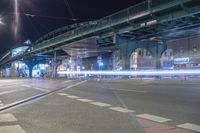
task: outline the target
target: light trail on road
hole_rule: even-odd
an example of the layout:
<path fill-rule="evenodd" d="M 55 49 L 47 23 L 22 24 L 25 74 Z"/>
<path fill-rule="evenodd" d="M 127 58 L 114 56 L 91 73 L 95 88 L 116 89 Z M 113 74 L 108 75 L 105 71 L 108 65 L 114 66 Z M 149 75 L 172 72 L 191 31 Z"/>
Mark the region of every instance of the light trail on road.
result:
<path fill-rule="evenodd" d="M 136 71 L 59 71 L 58 74 L 62 75 L 67 74 L 71 74 L 88 75 L 100 75 L 117 76 L 179 76 L 192 75 L 196 75 L 194 76 L 200 75 L 200 70 L 138 70 Z"/>

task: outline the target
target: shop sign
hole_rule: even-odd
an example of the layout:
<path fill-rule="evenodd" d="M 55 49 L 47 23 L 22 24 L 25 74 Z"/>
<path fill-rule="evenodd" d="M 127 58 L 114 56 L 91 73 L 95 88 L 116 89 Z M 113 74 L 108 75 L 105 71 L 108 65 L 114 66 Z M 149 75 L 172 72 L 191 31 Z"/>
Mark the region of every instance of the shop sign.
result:
<path fill-rule="evenodd" d="M 190 62 L 190 60 L 187 56 L 186 58 L 175 58 L 174 60 L 174 64 L 186 64 Z"/>

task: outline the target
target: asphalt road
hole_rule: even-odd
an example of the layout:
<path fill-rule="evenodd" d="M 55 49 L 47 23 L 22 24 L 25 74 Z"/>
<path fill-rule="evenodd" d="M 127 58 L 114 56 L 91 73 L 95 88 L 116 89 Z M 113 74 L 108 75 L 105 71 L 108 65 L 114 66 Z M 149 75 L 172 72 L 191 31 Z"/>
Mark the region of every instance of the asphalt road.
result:
<path fill-rule="evenodd" d="M 200 132 L 200 80 L 194 80 L 186 81 L 174 79 L 166 79 L 162 80 L 152 79 L 110 80 L 60 80 L 24 79 L 1 79 L 0 84 L 0 133 L 146 133 L 144 132 L 151 133 L 185 133 Z"/>

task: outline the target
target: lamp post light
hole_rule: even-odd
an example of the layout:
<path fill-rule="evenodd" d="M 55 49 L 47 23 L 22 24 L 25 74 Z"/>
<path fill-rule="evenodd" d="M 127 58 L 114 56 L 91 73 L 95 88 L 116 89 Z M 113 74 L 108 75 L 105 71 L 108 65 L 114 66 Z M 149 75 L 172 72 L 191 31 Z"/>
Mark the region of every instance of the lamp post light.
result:
<path fill-rule="evenodd" d="M 0 13 L 0 26 L 3 26 L 1 25 L 5 26 L 6 24 L 4 20 L 4 18 Z"/>
<path fill-rule="evenodd" d="M 0 19 L 0 25 L 3 25 L 4 24 L 1 17 Z"/>

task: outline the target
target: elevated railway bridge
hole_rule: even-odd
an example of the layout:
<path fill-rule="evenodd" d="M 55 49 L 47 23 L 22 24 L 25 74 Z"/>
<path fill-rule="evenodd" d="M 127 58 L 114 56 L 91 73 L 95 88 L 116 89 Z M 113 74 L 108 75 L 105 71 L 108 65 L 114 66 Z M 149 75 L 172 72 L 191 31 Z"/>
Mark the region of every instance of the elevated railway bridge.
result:
<path fill-rule="evenodd" d="M 125 70 L 129 69 L 130 65 L 130 56 L 133 51 L 138 48 L 143 48 L 148 49 L 151 53 L 153 57 L 157 59 L 156 63 L 156 67 L 159 68 L 160 66 L 160 59 L 161 55 L 166 49 L 166 41 L 169 40 L 180 38 L 187 36 L 191 36 L 198 35 L 200 30 L 200 0 L 147 0 L 143 2 L 118 12 L 95 21 L 85 22 L 71 25 L 57 29 L 47 34 L 40 38 L 29 46 L 26 50 L 14 56 L 13 57 L 12 50 L 8 51 L 5 55 L 1 57 L 0 62 L 0 67 L 3 68 L 7 64 L 11 63 L 17 60 L 29 60 L 36 55 L 50 53 L 64 48 L 65 47 L 73 47 L 74 42 L 79 42 L 83 40 L 92 38 L 95 42 L 97 46 L 95 48 L 100 50 L 112 48 L 114 47 L 120 51 L 122 56 L 123 62 L 123 69 Z M 91 45 L 84 48 L 89 51 Z M 32 67 L 31 62 L 28 66 Z M 57 55 L 54 52 L 53 56 Z"/>

